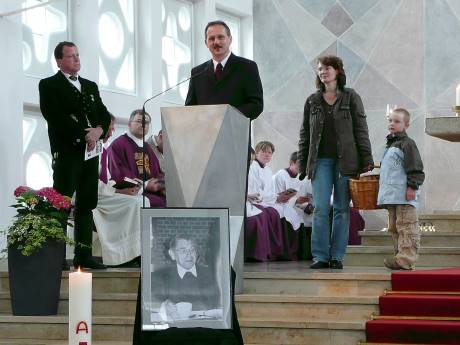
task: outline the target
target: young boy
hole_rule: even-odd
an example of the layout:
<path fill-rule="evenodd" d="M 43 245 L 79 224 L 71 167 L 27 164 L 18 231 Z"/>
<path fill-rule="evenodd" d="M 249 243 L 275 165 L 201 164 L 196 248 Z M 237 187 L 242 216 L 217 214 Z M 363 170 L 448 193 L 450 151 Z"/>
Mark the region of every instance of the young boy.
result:
<path fill-rule="evenodd" d="M 395 257 L 384 259 L 384 265 L 388 268 L 394 270 L 406 270 L 413 269 L 418 256 L 418 251 L 420 244 L 420 233 L 418 227 L 418 221 L 416 209 L 418 203 L 420 187 L 424 181 L 423 164 L 415 142 L 407 136 L 406 130 L 409 126 L 410 116 L 409 112 L 403 108 L 397 108 L 392 111 L 388 118 L 389 123 L 386 149 L 381 163 L 380 184 L 378 196 L 378 204 L 388 210 L 388 230 L 392 235 L 395 252 Z"/>

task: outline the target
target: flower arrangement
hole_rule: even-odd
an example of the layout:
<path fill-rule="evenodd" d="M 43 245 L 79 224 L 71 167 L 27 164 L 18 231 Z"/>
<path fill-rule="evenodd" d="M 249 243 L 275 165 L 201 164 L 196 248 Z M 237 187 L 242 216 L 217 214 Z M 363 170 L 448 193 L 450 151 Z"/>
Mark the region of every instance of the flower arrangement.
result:
<path fill-rule="evenodd" d="M 16 221 L 6 230 L 7 240 L 7 247 L 13 246 L 17 248 L 23 255 L 28 256 L 43 246 L 47 239 L 54 239 L 58 241 L 63 241 L 70 245 L 74 245 L 74 241 L 67 237 L 62 228 L 64 224 L 68 224 L 67 220 L 71 206 L 71 198 L 62 195 L 52 188 L 46 187 L 39 190 L 34 190 L 25 186 L 20 186 L 13 192 L 17 202 L 10 206 L 17 209 Z"/>

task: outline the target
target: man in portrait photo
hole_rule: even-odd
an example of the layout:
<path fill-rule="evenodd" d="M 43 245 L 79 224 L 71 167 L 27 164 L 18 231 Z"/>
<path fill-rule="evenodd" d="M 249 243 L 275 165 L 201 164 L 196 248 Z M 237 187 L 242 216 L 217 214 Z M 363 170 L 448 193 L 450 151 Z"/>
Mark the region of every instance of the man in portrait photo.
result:
<path fill-rule="evenodd" d="M 169 241 L 167 254 L 173 263 L 154 271 L 151 277 L 152 297 L 152 301 L 159 313 L 162 320 L 177 320 L 207 318 L 213 318 L 217 319 L 222 318 L 222 305 L 220 291 L 217 281 L 216 272 L 212 267 L 203 265 L 198 263 L 199 254 L 197 245 L 195 240 L 189 236 L 184 234 L 177 234 Z"/>

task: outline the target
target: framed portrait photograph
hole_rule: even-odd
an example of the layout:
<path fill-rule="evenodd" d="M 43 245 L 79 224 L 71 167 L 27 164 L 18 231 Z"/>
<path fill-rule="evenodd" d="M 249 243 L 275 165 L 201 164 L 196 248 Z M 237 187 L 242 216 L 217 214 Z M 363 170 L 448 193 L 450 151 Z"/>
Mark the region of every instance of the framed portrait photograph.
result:
<path fill-rule="evenodd" d="M 229 229 L 229 210 L 225 208 L 214 209 L 194 208 L 180 208 L 148 209 L 141 209 L 142 265 L 142 329 L 155 331 L 172 327 L 187 328 L 198 327 L 220 329 L 232 329 L 230 248 Z"/>

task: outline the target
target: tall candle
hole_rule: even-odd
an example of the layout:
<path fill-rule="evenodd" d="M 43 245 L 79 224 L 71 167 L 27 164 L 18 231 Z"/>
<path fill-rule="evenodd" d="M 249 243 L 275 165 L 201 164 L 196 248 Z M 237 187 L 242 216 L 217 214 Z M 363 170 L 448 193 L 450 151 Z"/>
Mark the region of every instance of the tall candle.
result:
<path fill-rule="evenodd" d="M 458 84 L 456 90 L 456 106 L 460 106 L 460 84 Z"/>
<path fill-rule="evenodd" d="M 69 273 L 69 345 L 91 345 L 92 333 L 92 273 L 81 272 L 80 267 L 77 272 Z"/>
<path fill-rule="evenodd" d="M 387 104 L 386 113 L 387 118 L 390 114 L 390 106 L 391 105 Z"/>

